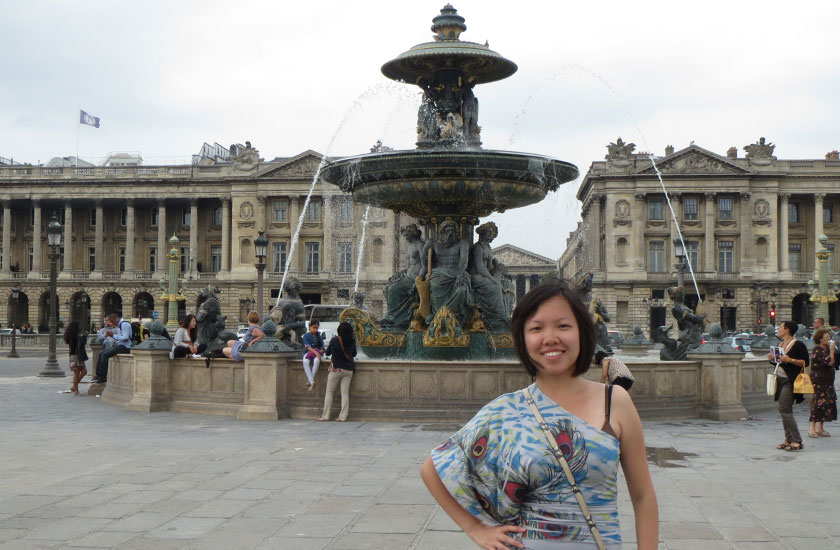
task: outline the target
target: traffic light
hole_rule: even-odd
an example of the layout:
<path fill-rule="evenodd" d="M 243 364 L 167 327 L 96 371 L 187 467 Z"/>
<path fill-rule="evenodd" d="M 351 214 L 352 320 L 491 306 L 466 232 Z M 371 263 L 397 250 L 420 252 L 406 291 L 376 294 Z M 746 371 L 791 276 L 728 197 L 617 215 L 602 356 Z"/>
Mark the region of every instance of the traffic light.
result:
<path fill-rule="evenodd" d="M 762 321 L 760 317 L 757 321 L 757 324 L 760 325 L 761 325 Z"/>
<path fill-rule="evenodd" d="M 769 314 L 771 319 L 775 319 L 776 314 L 775 310 L 770 310 Z"/>

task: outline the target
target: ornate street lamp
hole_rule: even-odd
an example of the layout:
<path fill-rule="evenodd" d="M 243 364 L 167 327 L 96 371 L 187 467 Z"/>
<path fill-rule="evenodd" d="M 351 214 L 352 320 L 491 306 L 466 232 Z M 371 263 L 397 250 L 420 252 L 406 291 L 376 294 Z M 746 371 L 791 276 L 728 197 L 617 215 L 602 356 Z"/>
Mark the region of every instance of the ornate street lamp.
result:
<path fill-rule="evenodd" d="M 169 259 L 169 275 L 168 282 L 166 278 L 160 279 L 160 287 L 163 292 L 161 299 L 167 306 L 167 319 L 166 328 L 175 330 L 179 327 L 178 310 L 178 302 L 182 302 L 186 300 L 185 289 L 187 283 L 186 279 L 178 280 L 180 255 L 178 249 L 179 240 L 174 233 L 169 242 L 172 247 L 167 256 Z"/>
<path fill-rule="evenodd" d="M 10 358 L 18 358 L 20 357 L 16 350 L 17 312 L 19 306 L 18 302 L 20 290 L 20 286 L 16 283 L 14 287 L 11 288 L 11 297 L 14 304 L 12 311 L 12 318 L 11 345 L 11 349 L 7 357 Z"/>
<path fill-rule="evenodd" d="M 810 301 L 817 303 L 816 317 L 823 317 L 828 323 L 829 317 L 829 304 L 837 301 L 836 291 L 837 281 L 835 278 L 834 285 L 835 288 L 829 291 L 828 272 L 828 264 L 831 253 L 826 246 L 828 239 L 826 235 L 821 235 L 817 238 L 821 246 L 816 253 L 816 257 L 818 261 L 818 271 L 819 279 L 817 283 L 812 280 L 807 281 L 811 292 Z"/>
<path fill-rule="evenodd" d="M 45 369 L 39 373 L 39 377 L 63 377 L 67 374 L 58 367 L 56 356 L 57 303 L 57 263 L 63 228 L 54 212 L 47 229 L 47 238 L 50 251 L 50 291 L 49 300 L 50 304 L 49 329 L 49 349 Z"/>
<path fill-rule="evenodd" d="M 682 288 L 684 284 L 685 258 L 686 260 L 685 250 L 682 242 L 678 237 L 673 241 L 675 253 L 678 263 L 676 266 L 678 277 L 678 281 L 677 286 Z"/>
<path fill-rule="evenodd" d="M 258 237 L 254 240 L 255 250 L 255 255 L 258 260 L 256 266 L 258 274 L 257 303 L 257 312 L 262 318 L 263 302 L 263 273 L 266 266 L 265 261 L 267 250 L 268 240 L 265 236 L 264 231 L 258 231 Z"/>

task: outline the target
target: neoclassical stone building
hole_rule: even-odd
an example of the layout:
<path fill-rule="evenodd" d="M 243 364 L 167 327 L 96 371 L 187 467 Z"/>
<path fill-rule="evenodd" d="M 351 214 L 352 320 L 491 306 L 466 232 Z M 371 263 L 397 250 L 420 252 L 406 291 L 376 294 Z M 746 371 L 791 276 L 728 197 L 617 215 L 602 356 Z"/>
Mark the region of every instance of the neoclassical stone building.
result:
<path fill-rule="evenodd" d="M 713 322 L 719 322 L 728 330 L 755 330 L 769 322 L 769 310 L 775 307 L 778 320 L 790 319 L 810 325 L 813 317 L 807 281 L 817 278 L 816 252 L 818 235 L 827 234 L 832 253 L 840 239 L 840 156 L 834 150 L 821 159 L 782 160 L 773 155 L 775 146 L 762 139 L 745 147 L 746 157 L 740 159 L 734 146 L 723 156 L 693 145 L 679 151 L 669 146 L 664 157 L 655 158 L 655 169 L 648 154 L 635 154 L 634 144 L 610 143 L 605 161 L 593 162 L 576 195 L 583 204 L 581 221 L 569 239 L 559 266 L 567 277 L 577 277 L 592 270 L 595 290 L 613 315 L 612 327 L 625 332 L 637 325 L 647 328 L 673 322 L 665 289 L 676 283 L 675 224 L 656 171 L 660 172 L 686 244 L 686 252 L 696 278 L 702 305 Z M 684 281 L 689 303 L 698 301 L 687 268 Z M 838 275 L 838 260 L 833 253 L 829 261 L 830 280 Z M 831 325 L 840 323 L 836 302 L 830 306 Z"/>
<path fill-rule="evenodd" d="M 312 151 L 266 162 L 248 145 L 235 150 L 231 162 L 159 166 L 42 167 L 23 165 L 0 166 L 0 187 L 2 243 L 0 250 L 0 319 L 4 327 L 13 322 L 47 329 L 49 294 L 49 249 L 45 230 L 54 212 L 63 225 L 57 294 L 60 322 L 75 319 L 99 324 L 106 313 L 120 310 L 125 317 L 148 317 L 156 310 L 165 315 L 158 280 L 166 274 L 170 237 L 179 237 L 180 274 L 188 280 L 184 311 L 195 311 L 198 293 L 206 284 L 217 286 L 229 327 L 244 321 L 256 298 L 255 238 L 262 229 L 269 240 L 264 289 L 265 309 L 273 305 L 286 264 L 303 285 L 301 296 L 308 303 L 348 303 L 353 290 L 365 208 L 333 186 L 315 184 L 310 200 L 306 202 L 321 155 Z M 383 308 L 382 288 L 397 268 L 400 255 L 399 226 L 414 221 L 389 211 L 370 209 L 366 230 L 359 288 L 367 294 L 366 305 L 379 316 Z M 291 239 L 301 214 L 304 220 L 296 247 L 291 250 Z M 20 288 L 18 300 L 12 299 L 11 287 Z"/>

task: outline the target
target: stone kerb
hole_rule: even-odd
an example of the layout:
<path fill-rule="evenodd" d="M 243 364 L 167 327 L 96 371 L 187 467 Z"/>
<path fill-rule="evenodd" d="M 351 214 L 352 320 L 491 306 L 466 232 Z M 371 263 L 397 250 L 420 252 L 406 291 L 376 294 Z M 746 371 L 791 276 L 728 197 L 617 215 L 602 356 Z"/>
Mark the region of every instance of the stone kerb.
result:
<path fill-rule="evenodd" d="M 688 353 L 687 359 L 701 362 L 700 371 L 699 389 L 700 405 L 700 417 L 718 421 L 738 420 L 747 416 L 747 412 L 743 404 L 742 362 L 745 354 L 739 352 L 729 353 Z"/>

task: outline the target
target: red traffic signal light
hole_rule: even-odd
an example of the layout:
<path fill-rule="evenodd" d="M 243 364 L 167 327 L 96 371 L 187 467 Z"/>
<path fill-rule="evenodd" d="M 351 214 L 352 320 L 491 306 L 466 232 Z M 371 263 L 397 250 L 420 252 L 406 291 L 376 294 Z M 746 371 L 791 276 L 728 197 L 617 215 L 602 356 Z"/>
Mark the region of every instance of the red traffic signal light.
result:
<path fill-rule="evenodd" d="M 776 313 L 775 310 L 770 310 L 770 312 L 769 313 L 771 318 L 775 318 Z"/>
<path fill-rule="evenodd" d="M 762 321 L 760 318 L 757 320 L 757 324 L 759 324 L 759 326 L 762 322 Z"/>

